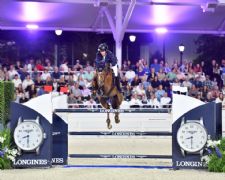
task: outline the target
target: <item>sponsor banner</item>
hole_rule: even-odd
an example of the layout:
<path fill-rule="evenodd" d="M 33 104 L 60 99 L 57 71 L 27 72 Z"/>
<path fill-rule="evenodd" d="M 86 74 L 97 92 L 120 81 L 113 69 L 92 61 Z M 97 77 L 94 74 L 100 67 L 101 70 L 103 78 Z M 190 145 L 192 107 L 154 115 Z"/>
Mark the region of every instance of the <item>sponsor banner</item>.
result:
<path fill-rule="evenodd" d="M 69 157 L 72 158 L 110 158 L 127 159 L 149 159 L 153 158 L 154 160 L 154 158 L 161 159 L 171 159 L 172 157 L 172 155 L 143 155 L 127 154 L 69 154 Z"/>

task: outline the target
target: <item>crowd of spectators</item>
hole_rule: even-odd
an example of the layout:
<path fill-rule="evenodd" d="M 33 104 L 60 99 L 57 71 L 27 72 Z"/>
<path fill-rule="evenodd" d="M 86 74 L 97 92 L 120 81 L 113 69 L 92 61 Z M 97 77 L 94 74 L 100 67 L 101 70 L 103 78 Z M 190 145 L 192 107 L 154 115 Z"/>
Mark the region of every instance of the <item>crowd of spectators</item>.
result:
<path fill-rule="evenodd" d="M 205 65 L 204 61 L 198 64 L 186 63 L 180 65 L 175 62 L 170 65 L 166 62 L 155 59 L 148 65 L 147 61 L 143 59 L 139 59 L 134 65 L 128 60 L 123 62 L 120 72 L 121 84 L 124 100 L 121 107 L 136 107 L 150 108 L 169 107 L 172 102 L 172 86 L 182 86 L 188 88 L 188 95 L 196 98 L 202 101 L 207 102 L 215 101 L 224 103 L 225 88 L 224 84 L 225 80 L 225 60 L 223 59 L 219 65 L 216 60 L 212 60 L 210 65 Z M 0 64 L 0 80 L 4 81 L 9 80 L 13 82 L 15 87 L 15 102 L 23 103 L 34 97 L 44 94 L 50 91 L 61 93 L 66 93 L 68 96 L 68 104 L 72 107 L 78 108 L 81 107 L 97 107 L 99 103 L 97 97 L 92 95 L 92 89 L 91 84 L 92 80 L 95 75 L 95 65 L 92 66 L 87 60 L 86 64 L 81 64 L 78 59 L 73 67 L 68 65 L 68 61 L 64 61 L 60 66 L 53 66 L 48 58 L 43 61 L 39 60 L 30 59 L 26 64 L 19 61 L 11 65 Z"/>

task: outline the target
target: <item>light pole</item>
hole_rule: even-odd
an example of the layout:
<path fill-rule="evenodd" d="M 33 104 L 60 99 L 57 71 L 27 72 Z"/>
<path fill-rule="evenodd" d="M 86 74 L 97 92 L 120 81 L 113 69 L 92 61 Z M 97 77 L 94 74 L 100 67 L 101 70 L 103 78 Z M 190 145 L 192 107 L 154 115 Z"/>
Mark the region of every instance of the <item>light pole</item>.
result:
<path fill-rule="evenodd" d="M 185 49 L 185 47 L 182 43 L 179 45 L 180 59 L 180 65 L 184 64 L 183 63 L 182 60 L 183 62 L 183 53 Z"/>

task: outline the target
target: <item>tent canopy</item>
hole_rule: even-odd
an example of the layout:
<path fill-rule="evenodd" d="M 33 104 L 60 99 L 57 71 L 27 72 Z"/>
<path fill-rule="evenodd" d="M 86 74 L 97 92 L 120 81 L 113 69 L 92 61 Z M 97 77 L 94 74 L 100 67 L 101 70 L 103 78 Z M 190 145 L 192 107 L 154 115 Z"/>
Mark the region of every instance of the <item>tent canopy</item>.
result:
<path fill-rule="evenodd" d="M 71 0 L 0 0 L 0 7 L 1 11 L 0 16 L 0 29 L 26 29 L 26 25 L 30 23 L 37 24 L 40 30 L 52 30 L 59 29 L 73 31 L 112 32 L 112 25 L 116 24 L 116 18 L 122 15 L 122 21 L 126 23 L 125 32 L 153 32 L 156 28 L 161 27 L 167 28 L 168 32 L 175 33 L 217 34 L 225 34 L 225 0 L 151 0 Z M 122 3 L 122 14 L 118 15 L 116 8 L 118 4 Z M 133 3 L 133 8 L 129 6 Z"/>

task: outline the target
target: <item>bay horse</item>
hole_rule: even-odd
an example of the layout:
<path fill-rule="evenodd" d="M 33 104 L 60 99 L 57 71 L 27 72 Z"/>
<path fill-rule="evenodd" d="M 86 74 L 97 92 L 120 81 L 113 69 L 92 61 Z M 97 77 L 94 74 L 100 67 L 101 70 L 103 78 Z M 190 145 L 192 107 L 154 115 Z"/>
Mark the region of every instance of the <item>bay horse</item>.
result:
<path fill-rule="evenodd" d="M 116 86 L 114 86 L 113 73 L 113 72 L 109 65 L 106 65 L 104 69 L 101 71 L 97 70 L 96 73 L 96 74 L 92 82 L 92 87 L 93 89 L 102 91 L 102 95 L 98 95 L 99 102 L 100 102 L 102 106 L 106 109 L 110 109 L 111 107 L 114 109 L 119 109 L 121 104 L 123 100 L 123 95 L 118 91 Z M 110 114 L 107 110 L 107 117 L 106 121 L 108 129 L 111 129 L 112 127 L 110 118 L 109 114 Z M 119 112 L 115 112 L 115 114 L 114 118 L 116 123 L 119 123 L 120 121 L 119 116 Z"/>

